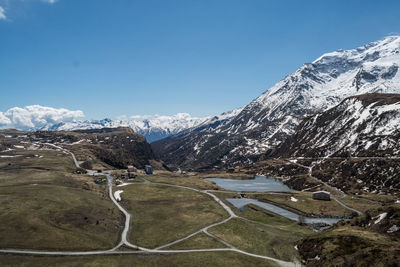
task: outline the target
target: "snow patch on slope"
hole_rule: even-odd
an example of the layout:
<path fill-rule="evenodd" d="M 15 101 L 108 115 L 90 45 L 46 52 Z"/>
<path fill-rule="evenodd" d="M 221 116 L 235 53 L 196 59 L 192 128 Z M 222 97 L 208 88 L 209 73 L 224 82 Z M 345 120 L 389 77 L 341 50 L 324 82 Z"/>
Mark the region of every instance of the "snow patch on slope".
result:
<path fill-rule="evenodd" d="M 377 216 L 373 218 L 377 220 L 374 221 L 374 224 L 378 224 L 380 222 L 385 218 L 386 218 L 387 214 L 387 212 L 385 212 L 380 214 Z"/>

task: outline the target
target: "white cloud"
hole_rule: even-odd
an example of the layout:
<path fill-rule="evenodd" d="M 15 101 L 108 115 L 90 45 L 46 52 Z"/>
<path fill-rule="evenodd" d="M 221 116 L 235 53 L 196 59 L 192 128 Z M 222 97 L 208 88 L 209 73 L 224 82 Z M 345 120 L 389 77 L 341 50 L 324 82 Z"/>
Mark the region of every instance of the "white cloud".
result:
<path fill-rule="evenodd" d="M 5 12 L 4 8 L 0 6 L 0 20 L 5 20 L 6 18 Z"/>
<path fill-rule="evenodd" d="M 130 119 L 135 120 L 181 120 L 200 119 L 196 117 L 192 117 L 190 114 L 186 113 L 177 113 L 177 114 L 170 116 L 156 114 L 152 115 L 134 115 L 129 117 Z M 126 114 L 122 116 L 118 117 L 120 118 L 127 118 Z"/>
<path fill-rule="evenodd" d="M 142 120 L 151 119 L 159 115 L 133 115 L 129 117 L 130 119 L 137 120 Z M 125 117 L 127 117 L 126 114 Z"/>
<path fill-rule="evenodd" d="M 44 2 L 51 4 L 53 4 L 59 0 L 41 0 Z"/>
<path fill-rule="evenodd" d="M 0 125 L 4 125 L 12 123 L 10 122 L 12 121 L 1 112 L 0 113 Z"/>
<path fill-rule="evenodd" d="M 18 107 L 10 108 L 5 113 L 0 112 L 0 128 L 13 128 L 21 130 L 48 129 L 46 128 L 50 127 L 55 124 L 63 122 L 69 122 L 73 121 L 77 118 L 84 117 L 84 113 L 79 110 L 73 111 L 66 109 L 62 108 L 58 109 L 56 108 L 46 107 L 38 105 L 34 105 L 30 106 L 27 106 L 23 108 Z"/>
<path fill-rule="evenodd" d="M 5 10 L 1 5 L 0 7 L 0 20 L 6 20 L 7 18 Z M 44 2 L 49 4 L 53 4 L 59 1 L 57 0 L 41 0 L 41 2 Z"/>
<path fill-rule="evenodd" d="M 127 125 L 134 129 L 140 129 L 157 128 L 169 130 L 171 132 L 177 132 L 180 130 L 186 129 L 197 125 L 207 119 L 207 117 L 203 118 L 197 117 L 193 117 L 187 113 L 179 113 L 169 116 L 156 114 L 154 115 L 144 115 L 122 116 L 119 117 L 125 125 Z"/>

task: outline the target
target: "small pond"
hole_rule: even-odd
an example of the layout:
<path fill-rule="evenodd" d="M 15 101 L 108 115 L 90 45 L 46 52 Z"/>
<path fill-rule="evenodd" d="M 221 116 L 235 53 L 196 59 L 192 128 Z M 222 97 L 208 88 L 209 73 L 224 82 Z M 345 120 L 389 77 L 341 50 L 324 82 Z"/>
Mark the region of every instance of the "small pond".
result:
<path fill-rule="evenodd" d="M 218 186 L 226 190 L 239 191 L 253 191 L 257 192 L 280 191 L 293 191 L 289 187 L 282 183 L 281 181 L 271 177 L 257 176 L 253 179 L 243 180 L 239 180 L 220 178 L 206 178 L 206 180 L 213 182 Z"/>
<path fill-rule="evenodd" d="M 294 221 L 299 221 L 299 215 L 295 213 L 280 207 L 276 206 L 272 204 L 259 201 L 260 200 L 245 198 L 227 198 L 226 200 L 228 201 L 237 208 L 239 209 L 243 209 L 245 205 L 249 204 L 253 204 L 272 212 L 280 215 Z M 304 217 L 304 222 L 308 224 L 323 223 L 323 224 L 332 225 L 341 220 L 337 218 L 320 218 L 308 217 Z"/>
<path fill-rule="evenodd" d="M 294 191 L 279 180 L 271 177 L 257 176 L 253 179 L 245 180 L 240 180 L 220 178 L 207 178 L 206 180 L 214 182 L 218 186 L 226 190 L 242 192 L 251 191 L 258 192 L 281 191 Z M 229 198 L 226 200 L 239 209 L 243 209 L 246 205 L 251 203 L 269 211 L 280 215 L 294 221 L 299 221 L 300 215 L 285 209 L 269 203 L 262 202 L 256 199 L 242 198 Z M 303 217 L 305 223 L 313 225 L 314 224 L 323 224 L 330 226 L 341 220 L 337 218 L 325 218 Z M 327 227 L 318 227 L 314 230 L 320 230 Z"/>

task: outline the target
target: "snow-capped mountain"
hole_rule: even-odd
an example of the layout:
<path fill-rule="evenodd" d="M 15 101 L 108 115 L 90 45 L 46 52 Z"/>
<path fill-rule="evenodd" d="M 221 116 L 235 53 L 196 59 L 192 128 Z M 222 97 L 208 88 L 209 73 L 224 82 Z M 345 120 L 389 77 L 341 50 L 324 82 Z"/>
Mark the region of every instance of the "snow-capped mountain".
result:
<path fill-rule="evenodd" d="M 129 119 L 117 120 L 106 119 L 100 120 L 77 121 L 55 124 L 42 129 L 43 130 L 60 130 L 69 131 L 87 129 L 114 128 L 121 127 L 128 127 L 132 129 L 137 133 L 144 135 L 149 143 L 164 138 L 200 124 L 209 118 L 202 118 L 192 117 L 186 113 L 179 113 L 172 116 L 162 116 L 158 115 L 152 116 L 136 116 Z"/>
<path fill-rule="evenodd" d="M 188 127 L 187 129 L 181 131 L 172 138 L 178 138 L 197 132 L 211 132 L 215 129 L 218 133 L 218 128 L 219 128 L 225 125 L 231 121 L 235 116 L 241 112 L 243 108 L 239 108 L 226 112 L 222 113 L 219 115 L 214 116 L 206 119 L 202 122 L 192 127 Z"/>
<path fill-rule="evenodd" d="M 214 128 L 206 127 L 191 129 L 191 133 L 184 135 L 174 136 L 153 144 L 156 154 L 169 164 L 198 168 L 226 165 L 236 165 L 245 161 L 249 162 L 264 153 L 274 148 L 293 133 L 301 121 L 306 117 L 325 110 L 336 105 L 345 98 L 350 96 L 368 93 L 400 93 L 400 74 L 398 70 L 400 63 L 400 36 L 391 36 L 352 50 L 340 50 L 330 53 L 324 54 L 313 62 L 305 64 L 296 71 L 286 77 L 242 109 L 238 114 L 225 123 Z"/>
<path fill-rule="evenodd" d="M 400 144 L 398 141 L 400 137 L 400 94 L 365 94 L 347 98 L 338 105 L 324 112 L 316 114 L 304 120 L 297 129 L 294 135 L 289 138 L 277 148 L 276 154 L 283 153 L 281 155 L 299 157 L 313 157 L 348 156 L 355 157 L 396 156 L 400 156 Z"/>
<path fill-rule="evenodd" d="M 152 143 L 152 148 L 159 157 L 167 160 L 170 165 L 181 165 L 174 162 L 180 161 L 193 162 L 202 158 L 201 151 L 205 151 L 209 145 L 207 142 L 207 137 L 220 133 L 220 129 L 231 122 L 242 110 L 242 107 L 207 119 L 195 127 L 189 128 L 176 134 Z M 218 143 L 214 143 L 214 147 L 218 147 Z M 212 156 L 208 159 L 214 160 Z M 207 159 L 203 159 L 204 163 Z"/>
<path fill-rule="evenodd" d="M 279 145 L 271 156 L 276 157 L 296 157 L 296 163 L 303 158 L 315 158 L 308 163 L 312 166 L 312 175 L 325 182 L 346 192 L 366 192 L 400 194 L 400 167 L 398 163 L 400 154 L 400 111 L 400 94 L 374 94 L 355 95 L 347 98 L 336 106 L 321 113 L 316 114 L 303 120 L 296 130 L 295 134 L 290 137 Z M 299 182 L 295 176 L 288 179 L 290 184 L 298 184 Z"/>

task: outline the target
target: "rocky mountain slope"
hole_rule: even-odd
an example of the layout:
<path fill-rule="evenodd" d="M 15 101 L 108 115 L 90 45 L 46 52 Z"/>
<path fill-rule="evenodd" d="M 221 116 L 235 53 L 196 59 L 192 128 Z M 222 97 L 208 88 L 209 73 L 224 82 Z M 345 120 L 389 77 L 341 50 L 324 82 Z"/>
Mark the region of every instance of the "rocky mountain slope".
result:
<path fill-rule="evenodd" d="M 376 157 L 380 156 L 387 157 L 400 156 L 400 145 L 398 141 L 400 138 L 400 94 L 365 94 L 347 98 L 338 105 L 324 112 L 317 114 L 306 119 L 300 124 L 295 133 L 278 147 L 275 155 L 287 157 Z"/>
<path fill-rule="evenodd" d="M 308 166 L 312 167 L 312 175 L 325 182 L 346 192 L 362 193 L 366 192 L 400 194 L 400 167 L 399 163 L 400 155 L 400 145 L 398 141 L 400 137 L 400 94 L 365 94 L 347 98 L 338 105 L 328 110 L 305 119 L 298 127 L 294 134 L 278 146 L 270 156 L 287 158 L 294 157 L 297 164 L 307 158 L 309 162 Z"/>
<path fill-rule="evenodd" d="M 213 123 L 192 128 L 184 134 L 180 134 L 152 144 L 156 154 L 168 164 L 189 168 L 207 168 L 238 165 L 255 160 L 260 155 L 272 150 L 292 134 L 303 119 L 318 112 L 324 111 L 338 104 L 346 97 L 368 93 L 400 93 L 400 72 L 398 71 L 400 63 L 400 36 L 391 36 L 352 50 L 340 50 L 325 54 L 313 62 L 305 64 L 296 71 L 286 77 L 249 104 L 224 123 Z"/>
<path fill-rule="evenodd" d="M 151 146 L 156 155 L 166 160 L 169 165 L 174 166 L 178 166 L 187 168 L 207 166 L 211 166 L 218 164 L 214 155 L 221 154 L 223 149 L 228 149 L 227 142 L 225 147 L 223 141 L 221 144 L 219 140 L 226 140 L 228 143 L 228 137 L 225 132 L 221 132 L 221 129 L 232 121 L 232 120 L 242 109 L 238 109 L 223 113 L 218 116 L 215 116 L 205 121 L 196 127 L 190 128 L 179 133 L 158 141 L 152 143 Z M 214 138 L 215 142 L 208 142 L 207 138 L 212 136 L 217 134 L 219 138 Z M 210 147 L 210 151 L 206 150 Z"/>
<path fill-rule="evenodd" d="M 113 120 L 109 119 L 66 122 L 53 125 L 48 125 L 40 130 L 65 131 L 70 131 L 86 129 L 116 128 L 121 127 L 128 127 L 132 129 L 137 133 L 145 136 L 148 142 L 152 142 L 164 138 L 200 124 L 208 118 L 202 118 L 192 117 L 186 113 L 179 113 L 172 116 L 145 116 L 136 118 L 132 118 L 120 120 Z"/>

